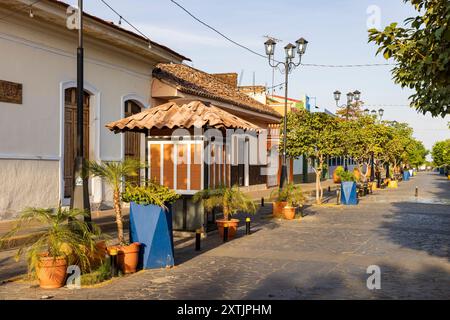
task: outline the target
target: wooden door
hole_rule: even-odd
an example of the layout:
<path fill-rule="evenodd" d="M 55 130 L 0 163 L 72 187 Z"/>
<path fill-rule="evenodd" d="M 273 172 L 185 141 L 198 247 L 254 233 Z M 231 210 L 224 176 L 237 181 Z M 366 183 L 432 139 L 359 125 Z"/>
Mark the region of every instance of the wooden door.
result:
<path fill-rule="evenodd" d="M 135 132 L 124 132 L 124 153 L 125 159 L 134 159 L 140 162 L 141 158 L 141 133 Z M 125 113 L 124 111 L 125 118 L 135 114 L 141 112 L 141 107 L 133 101 L 130 100 L 125 102 Z M 126 177 L 126 182 L 135 184 L 140 185 L 140 176 L 133 176 L 131 177 Z"/>
<path fill-rule="evenodd" d="M 64 178 L 64 197 L 67 198 L 71 197 L 73 188 L 73 173 L 76 154 L 77 117 L 77 101 L 76 88 L 70 88 L 65 90 L 64 126 L 64 170 L 63 174 Z M 87 161 L 89 158 L 89 96 L 85 91 L 83 102 L 84 144 L 83 155 Z"/>

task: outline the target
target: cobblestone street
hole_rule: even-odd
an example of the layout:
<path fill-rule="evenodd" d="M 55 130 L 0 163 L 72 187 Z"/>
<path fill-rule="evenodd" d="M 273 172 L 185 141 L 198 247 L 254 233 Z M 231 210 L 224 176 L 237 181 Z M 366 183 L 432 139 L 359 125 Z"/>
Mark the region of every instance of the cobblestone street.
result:
<path fill-rule="evenodd" d="M 373 195 L 362 198 L 358 206 L 312 206 L 305 209 L 303 218 L 291 221 L 269 219 L 270 206 L 264 207 L 253 226 L 253 233 L 246 237 L 241 227 L 238 239 L 222 244 L 216 233 L 211 234 L 203 241 L 201 253 L 195 253 L 192 243 L 188 243 L 182 248 L 176 250 L 176 267 L 169 269 L 141 271 L 133 275 L 116 279 L 96 288 L 44 290 L 25 282 L 13 282 L 0 285 L 0 299 L 38 299 L 45 295 L 58 299 L 387 299 L 450 299 L 450 180 L 435 173 L 424 172 L 406 182 L 401 182 L 398 189 L 376 190 Z M 366 281 L 369 275 L 365 272 L 370 264 L 381 267 L 381 290 L 367 290 Z M 416 185 L 419 189 L 419 197 L 414 195 Z"/>

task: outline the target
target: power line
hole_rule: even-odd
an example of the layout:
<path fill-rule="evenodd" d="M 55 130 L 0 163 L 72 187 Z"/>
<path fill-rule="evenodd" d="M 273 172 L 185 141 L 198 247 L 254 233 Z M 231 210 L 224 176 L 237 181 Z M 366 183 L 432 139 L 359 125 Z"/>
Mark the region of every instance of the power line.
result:
<path fill-rule="evenodd" d="M 198 18 L 185 8 L 174 0 L 169 0 L 173 3 L 180 8 L 190 16 L 198 22 L 210 29 L 224 38 L 228 41 L 252 53 L 263 58 L 267 59 L 267 56 L 261 54 L 237 42 L 233 40 L 215 28 L 203 21 Z"/>
<path fill-rule="evenodd" d="M 141 31 L 135 26 L 125 18 L 116 10 L 104 0 L 99 0 L 105 5 L 119 17 L 119 24 L 121 24 L 121 21 L 124 21 L 138 33 L 149 41 L 151 41 L 149 37 Z"/>
<path fill-rule="evenodd" d="M 265 59 L 269 58 L 267 56 L 259 53 L 247 47 L 246 46 L 235 41 L 218 30 L 194 15 L 190 11 L 174 0 L 169 0 L 173 3 L 180 8 L 190 16 L 198 22 L 215 32 L 228 41 L 250 52 L 251 53 L 263 58 Z M 387 66 L 391 66 L 396 64 L 383 63 L 371 64 L 354 64 L 342 65 L 320 64 L 307 64 L 301 63 L 302 66 L 313 67 L 341 68 L 362 67 L 370 67 Z M 275 60 L 274 60 L 276 62 L 280 62 Z"/>
<path fill-rule="evenodd" d="M 387 66 L 393 66 L 397 64 L 389 63 L 385 63 L 365 64 L 354 64 L 340 65 L 320 64 L 306 64 L 302 63 L 301 65 L 303 66 L 310 67 L 315 67 L 334 68 L 343 68 L 362 67 L 368 67 Z"/>

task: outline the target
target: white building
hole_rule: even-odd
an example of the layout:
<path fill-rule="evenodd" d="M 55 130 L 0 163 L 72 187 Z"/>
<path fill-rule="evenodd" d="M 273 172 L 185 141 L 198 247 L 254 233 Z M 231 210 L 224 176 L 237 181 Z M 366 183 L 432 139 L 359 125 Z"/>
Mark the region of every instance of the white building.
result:
<path fill-rule="evenodd" d="M 68 5 L 57 0 L 43 0 L 38 2 L 30 0 L 1 0 L 0 8 L 0 220 L 12 217 L 16 212 L 26 206 L 46 207 L 68 202 L 71 189 L 74 154 L 73 138 L 76 133 L 76 103 L 75 99 L 77 31 L 66 29 L 66 12 Z M 85 14 L 84 24 L 85 40 L 85 154 L 91 160 L 120 160 L 128 156 L 144 159 L 145 151 L 144 138 L 139 134 L 115 135 L 105 128 L 105 124 L 150 106 L 152 71 L 157 63 L 180 62 L 188 59 L 172 50 L 96 17 Z M 92 179 L 89 184 L 91 202 L 99 203 L 105 200 L 106 190 L 99 179 Z"/>

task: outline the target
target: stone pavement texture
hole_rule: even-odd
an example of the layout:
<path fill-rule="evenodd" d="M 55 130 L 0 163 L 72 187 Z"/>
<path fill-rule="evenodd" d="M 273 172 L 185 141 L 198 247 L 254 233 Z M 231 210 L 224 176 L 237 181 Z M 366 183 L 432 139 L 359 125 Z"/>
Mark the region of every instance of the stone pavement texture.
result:
<path fill-rule="evenodd" d="M 292 221 L 270 219 L 270 206 L 263 207 L 254 224 L 251 236 L 244 236 L 244 230 L 240 230 L 239 238 L 223 244 L 216 234 L 211 234 L 202 244 L 202 252 L 196 253 L 193 249 L 193 245 L 188 243 L 176 250 L 176 267 L 169 269 L 147 270 L 109 282 L 96 288 L 45 290 L 26 282 L 13 282 L 0 285 L 0 299 L 38 299 L 44 295 L 51 296 L 55 299 L 450 299 L 450 181 L 434 173 L 421 173 L 410 181 L 400 183 L 399 189 L 375 191 L 373 195 L 362 198 L 358 206 L 312 206 L 305 209 L 303 217 Z M 367 268 L 371 265 L 378 265 L 381 270 L 381 290 L 370 290 L 366 288 Z M 419 197 L 414 197 L 415 186 L 419 186 Z"/>

